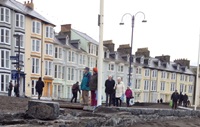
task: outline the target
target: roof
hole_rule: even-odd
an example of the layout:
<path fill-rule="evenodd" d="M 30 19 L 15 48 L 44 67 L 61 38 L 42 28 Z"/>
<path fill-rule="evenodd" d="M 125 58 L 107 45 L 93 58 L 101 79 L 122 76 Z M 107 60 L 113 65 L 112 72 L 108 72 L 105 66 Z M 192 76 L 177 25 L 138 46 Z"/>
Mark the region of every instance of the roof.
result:
<path fill-rule="evenodd" d="M 99 45 L 99 41 L 98 43 L 95 39 L 92 38 L 88 35 L 87 34 L 74 29 L 70 29 L 73 31 L 88 41 L 97 45 Z"/>
<path fill-rule="evenodd" d="M 44 17 L 35 11 L 36 10 L 31 9 L 23 4 L 15 0 L 0 0 L 0 4 L 2 4 L 2 5 L 12 9 L 18 12 L 22 13 L 26 15 L 28 15 L 35 18 L 39 19 L 47 23 L 51 24 L 55 26 L 55 25 L 48 20 Z"/>

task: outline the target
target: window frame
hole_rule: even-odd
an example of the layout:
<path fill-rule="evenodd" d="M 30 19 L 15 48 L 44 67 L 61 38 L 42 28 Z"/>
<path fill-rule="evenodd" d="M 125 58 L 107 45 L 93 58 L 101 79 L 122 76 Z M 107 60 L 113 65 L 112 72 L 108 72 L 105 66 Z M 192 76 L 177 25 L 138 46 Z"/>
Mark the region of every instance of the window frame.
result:
<path fill-rule="evenodd" d="M 52 29 L 55 29 L 51 26 L 46 26 L 45 28 L 46 32 L 45 33 L 45 37 L 48 38 L 53 39 L 54 35 L 54 30 Z"/>
<path fill-rule="evenodd" d="M 9 83 L 11 78 L 10 74 L 2 74 L 4 73 L 0 74 L 0 92 L 7 92 L 8 91 Z M 2 80 L 2 75 L 3 77 L 3 83 Z M 7 79 L 8 77 L 8 81 Z M 3 87 L 3 91 L 2 89 Z"/>
<path fill-rule="evenodd" d="M 0 63 L 0 67 L 3 68 L 7 69 L 11 69 L 11 62 L 10 57 L 11 51 L 9 50 L 4 49 L 0 49 L 0 54 L 1 58 L 0 61 L 1 59 Z M 2 55 L 2 51 L 3 53 L 3 58 Z M 7 57 L 8 55 L 8 59 Z M 2 63 L 3 61 L 3 65 Z M 8 53 L 8 54 L 7 55 L 7 53 Z"/>
<path fill-rule="evenodd" d="M 46 55 L 53 56 L 53 44 L 50 43 L 46 43 L 45 46 L 45 50 L 46 48 L 45 53 Z"/>
<path fill-rule="evenodd" d="M 11 43 L 11 30 L 7 28 L 0 27 L 0 43 L 10 45 Z M 7 33 L 8 31 L 9 35 L 7 37 Z M 4 32 L 2 32 L 2 31 L 3 31 Z M 3 36 L 2 34 L 3 33 Z M 3 39 L 3 40 L 2 41 L 2 39 Z"/>
<path fill-rule="evenodd" d="M 149 77 L 150 75 L 150 69 L 145 69 L 145 77 Z"/>
<path fill-rule="evenodd" d="M 25 29 L 25 16 L 23 14 L 19 13 L 15 13 L 15 27 L 18 28 Z M 17 21 L 17 15 L 19 19 Z M 17 24 L 18 21 L 18 26 Z"/>
<path fill-rule="evenodd" d="M 41 40 L 37 39 L 31 39 L 31 50 L 32 52 L 36 52 L 40 53 L 41 51 Z M 34 50 L 33 48 L 34 46 Z M 38 48 L 38 52 L 37 50 Z M 34 42 L 34 43 L 33 44 L 33 42 Z M 38 44 L 39 44 L 39 45 L 38 46 Z"/>
<path fill-rule="evenodd" d="M 40 74 L 41 63 L 40 62 L 40 58 L 32 57 L 31 62 L 31 68 L 32 66 L 31 70 L 32 68 L 31 73 L 34 74 Z M 33 66 L 33 62 L 34 60 L 35 67 L 33 69 L 34 64 Z M 38 61 L 38 67 L 37 64 L 37 59 Z M 37 71 L 38 68 L 38 73 Z"/>
<path fill-rule="evenodd" d="M 109 71 L 115 71 L 115 64 L 113 63 L 109 63 L 108 68 Z"/>
<path fill-rule="evenodd" d="M 36 34 L 40 35 L 41 33 L 42 28 L 41 27 L 41 22 L 34 20 L 32 22 L 32 33 L 35 34 Z"/>
<path fill-rule="evenodd" d="M 0 7 L 0 22 L 7 23 L 7 24 L 11 24 L 11 10 L 8 8 L 4 7 Z M 6 15 L 6 11 L 8 11 L 8 16 Z M 1 10 L 2 11 L 3 8 L 3 15 L 2 14 Z M 6 21 L 7 19 L 8 17 L 8 21 Z M 2 18 L 3 17 L 3 20 Z"/>

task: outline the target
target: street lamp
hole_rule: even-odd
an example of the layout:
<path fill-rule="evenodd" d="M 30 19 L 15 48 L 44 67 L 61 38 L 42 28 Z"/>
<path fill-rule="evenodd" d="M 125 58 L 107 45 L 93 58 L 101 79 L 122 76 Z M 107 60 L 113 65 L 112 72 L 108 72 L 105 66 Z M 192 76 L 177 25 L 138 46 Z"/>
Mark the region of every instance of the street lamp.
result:
<path fill-rule="evenodd" d="M 148 21 L 146 20 L 145 19 L 145 14 L 142 12 L 140 11 L 138 12 L 134 15 L 133 15 L 129 13 L 124 14 L 122 17 L 120 25 L 124 25 L 124 24 L 123 20 L 124 16 L 129 15 L 132 17 L 132 27 L 131 42 L 130 54 L 129 61 L 129 81 L 128 85 L 131 86 L 131 59 L 132 55 L 133 41 L 133 37 L 134 23 L 136 15 L 140 13 L 143 14 L 144 18 L 142 21 L 144 23 Z"/>

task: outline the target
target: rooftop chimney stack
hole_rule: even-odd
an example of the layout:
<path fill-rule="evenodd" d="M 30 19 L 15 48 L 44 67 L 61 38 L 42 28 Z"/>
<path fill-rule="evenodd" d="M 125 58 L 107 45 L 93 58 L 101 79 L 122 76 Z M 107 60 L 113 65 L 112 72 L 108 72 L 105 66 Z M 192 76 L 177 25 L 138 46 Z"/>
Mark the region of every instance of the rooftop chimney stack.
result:
<path fill-rule="evenodd" d="M 114 52 L 115 44 L 111 41 L 113 40 L 105 40 L 107 41 L 103 41 L 103 45 L 108 48 L 110 52 Z"/>
<path fill-rule="evenodd" d="M 25 0 L 24 4 L 25 6 L 33 10 L 34 9 L 34 5 L 33 0 L 31 0 L 31 3 L 30 1 L 26 2 Z"/>
<path fill-rule="evenodd" d="M 71 24 L 63 24 L 65 25 L 61 25 L 61 33 L 64 33 L 72 31 L 71 30 Z"/>
<path fill-rule="evenodd" d="M 119 45 L 119 48 L 117 50 L 119 53 L 125 55 L 130 54 L 130 52 L 131 48 L 129 44 L 122 44 L 124 45 Z"/>
<path fill-rule="evenodd" d="M 150 57 L 150 50 L 149 52 L 148 48 L 138 48 L 136 52 L 135 53 L 136 56 L 139 56 Z"/>

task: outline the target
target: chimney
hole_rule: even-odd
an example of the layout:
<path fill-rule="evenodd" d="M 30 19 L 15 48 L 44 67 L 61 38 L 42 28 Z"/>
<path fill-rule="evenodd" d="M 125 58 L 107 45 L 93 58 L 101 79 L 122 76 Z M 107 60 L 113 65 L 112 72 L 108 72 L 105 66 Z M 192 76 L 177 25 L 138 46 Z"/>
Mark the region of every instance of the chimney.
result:
<path fill-rule="evenodd" d="M 61 25 L 61 32 L 60 30 L 61 33 L 70 32 L 71 30 L 71 24 L 63 24 L 65 25 Z"/>
<path fill-rule="evenodd" d="M 136 52 L 135 53 L 136 56 L 139 56 L 150 57 L 150 50 L 149 52 L 148 48 L 138 48 Z"/>
<path fill-rule="evenodd" d="M 155 58 L 159 59 L 161 62 L 165 62 L 170 63 L 170 56 L 168 55 L 163 55 L 161 56 L 156 56 Z"/>
<path fill-rule="evenodd" d="M 103 41 L 103 45 L 108 48 L 110 52 L 114 52 L 115 44 L 111 41 L 113 40 L 105 40 L 107 41 Z"/>
<path fill-rule="evenodd" d="M 125 44 L 123 45 L 119 45 L 119 49 L 118 47 L 117 52 L 119 52 L 121 54 L 125 55 L 126 54 L 130 54 L 130 52 L 131 48 L 129 44 Z"/>
<path fill-rule="evenodd" d="M 34 5 L 33 0 L 31 0 L 31 3 L 30 1 L 26 2 L 25 0 L 24 4 L 25 6 L 33 10 L 34 9 Z"/>
<path fill-rule="evenodd" d="M 181 65 L 182 66 L 187 66 L 185 67 L 190 68 L 190 60 L 184 59 L 178 59 L 174 60 L 174 62 Z"/>

